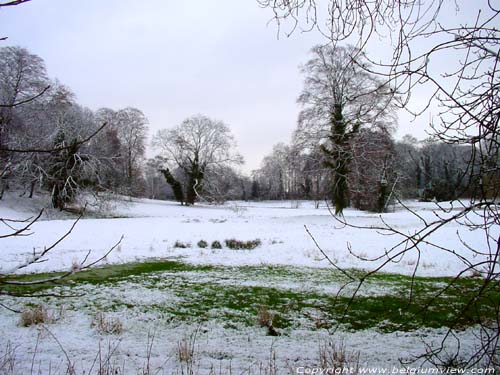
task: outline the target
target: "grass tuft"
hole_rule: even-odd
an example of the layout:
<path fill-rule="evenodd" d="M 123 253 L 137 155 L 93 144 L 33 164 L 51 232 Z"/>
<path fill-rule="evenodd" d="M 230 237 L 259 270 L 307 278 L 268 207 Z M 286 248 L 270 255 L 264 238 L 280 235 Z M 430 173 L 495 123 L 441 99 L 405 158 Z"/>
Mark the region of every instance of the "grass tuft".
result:
<path fill-rule="evenodd" d="M 43 305 L 36 305 L 34 306 L 25 308 L 21 313 L 20 318 L 20 326 L 27 327 L 32 325 L 43 324 L 47 324 L 54 323 L 62 317 L 62 310 L 60 311 L 58 316 L 54 313 L 50 311 Z"/>
<path fill-rule="evenodd" d="M 98 312 L 91 323 L 91 327 L 95 327 L 100 333 L 111 334 L 115 334 L 120 335 L 123 331 L 123 325 L 119 318 L 107 317 L 103 312 Z"/>
<path fill-rule="evenodd" d="M 339 371 L 347 368 L 351 369 L 350 374 L 357 374 L 359 369 L 360 353 L 359 351 L 348 351 L 343 341 L 338 344 L 330 342 L 328 342 L 320 345 L 319 350 L 319 364 L 321 369 L 328 370 L 328 373 L 340 373 Z"/>

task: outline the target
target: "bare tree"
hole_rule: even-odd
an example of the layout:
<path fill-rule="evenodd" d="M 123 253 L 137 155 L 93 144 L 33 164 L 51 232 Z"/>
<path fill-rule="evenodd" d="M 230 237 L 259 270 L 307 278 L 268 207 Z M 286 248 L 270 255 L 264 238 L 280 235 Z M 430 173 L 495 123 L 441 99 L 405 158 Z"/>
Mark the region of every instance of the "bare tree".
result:
<path fill-rule="evenodd" d="M 352 154 L 350 150 L 352 141 L 362 127 L 377 127 L 385 131 L 389 130 L 394 124 L 392 100 L 393 96 L 387 85 L 363 68 L 366 63 L 361 52 L 352 46 L 344 47 L 326 45 L 313 47 L 312 51 L 313 57 L 301 68 L 305 76 L 304 88 L 298 100 L 303 108 L 299 116 L 299 122 L 297 132 L 301 137 L 321 145 L 322 150 L 326 157 L 325 163 L 332 170 L 332 178 L 331 199 L 335 207 L 335 211 L 338 215 L 349 205 L 348 175 Z"/>
<path fill-rule="evenodd" d="M 26 49 L 18 47 L 2 47 L 0 50 L 0 159 L 2 174 L 0 182 L 0 190 L 2 193 L 5 187 L 4 182 L 12 175 L 13 155 L 5 150 L 7 148 L 12 145 L 15 132 L 22 126 L 22 122 L 15 112 L 15 108 L 39 98 L 48 90 L 49 86 L 44 62 L 41 58 L 28 52 Z"/>
<path fill-rule="evenodd" d="M 43 93 L 49 85 L 45 65 L 42 59 L 36 55 L 32 54 L 25 49 L 20 47 L 9 47 L 0 47 L 0 105 L 1 103 L 0 123 L 3 133 L 11 118 L 13 108 L 29 101 Z"/>
<path fill-rule="evenodd" d="M 385 212 L 395 185 L 398 181 L 394 164 L 395 155 L 394 144 L 390 136 L 386 133 L 379 130 L 362 129 L 354 139 L 351 150 L 352 154 L 351 172 L 348 177 L 350 189 L 349 197 L 354 208 L 378 212 Z"/>
<path fill-rule="evenodd" d="M 147 128 L 148 121 L 142 112 L 135 108 L 128 107 L 117 112 L 117 122 L 118 136 L 122 146 L 123 152 L 124 172 L 130 189 L 132 193 L 138 193 L 142 182 L 141 167 L 145 151 L 145 142 L 148 126 Z"/>
<path fill-rule="evenodd" d="M 261 167 L 253 172 L 254 177 L 259 187 L 259 194 L 261 198 L 270 199 L 295 199 L 300 198 L 307 194 L 307 176 L 305 179 L 303 171 L 305 167 L 305 155 L 300 152 L 300 150 L 293 145 L 287 145 L 283 143 L 279 143 L 274 145 L 271 153 L 262 159 Z"/>
<path fill-rule="evenodd" d="M 375 45 L 382 39 L 387 53 L 368 66 L 360 65 L 367 71 L 377 75 L 395 89 L 399 106 L 420 119 L 432 107 L 434 114 L 430 121 L 433 137 L 443 142 L 468 146 L 472 156 L 464 172 L 468 179 L 472 197 L 467 201 L 461 201 L 452 213 L 439 206 L 435 207 L 436 219 L 432 221 L 421 219 L 421 228 L 415 233 L 406 233 L 386 224 L 377 230 L 403 238 L 399 244 L 385 252 L 386 261 L 377 271 L 403 254 L 418 253 L 425 247 L 432 247 L 438 252 L 453 254 L 463 267 L 454 280 L 472 272 L 481 275 L 481 282 L 475 286 L 465 306 L 460 310 L 463 316 L 471 307 L 482 302 L 500 289 L 499 259 L 500 255 L 500 215 L 497 205 L 500 169 L 499 159 L 500 85 L 500 30 L 498 26 L 500 11 L 497 3 L 488 0 L 473 2 L 447 2 L 443 0 L 354 0 L 350 1 L 330 0 L 321 3 L 313 0 L 257 0 L 260 5 L 271 9 L 274 18 L 281 27 L 290 27 L 290 33 L 297 29 L 321 31 L 328 43 L 335 45 L 342 41 L 355 39 L 358 50 L 364 50 L 367 45 Z M 487 318 L 476 314 L 481 344 L 476 352 L 464 359 L 464 366 L 485 365 L 499 365 L 500 303 L 496 297 L 494 314 Z M 452 222 L 473 231 L 481 231 L 485 240 L 481 243 L 464 243 L 468 251 L 468 255 L 458 255 L 454 248 L 438 247 L 429 237 Z M 460 328 L 456 321 L 450 323 L 450 329 L 443 337 L 441 345 L 427 348 L 423 358 L 438 365 L 443 365 L 443 349 L 447 341 L 455 339 L 454 330 Z M 454 286 L 455 280 L 436 293 L 437 297 Z M 411 100 L 418 93 L 421 100 Z M 432 302 L 423 308 L 432 308 Z"/>
<path fill-rule="evenodd" d="M 202 115 L 196 115 L 185 120 L 179 125 L 171 129 L 162 129 L 153 137 L 153 145 L 159 149 L 171 168 L 180 168 L 185 175 L 185 197 L 187 204 L 193 204 L 207 187 L 203 184 L 222 168 L 243 163 L 242 157 L 234 151 L 235 141 L 228 126 L 221 121 L 211 119 Z M 172 179 L 166 181 L 173 186 L 175 179 L 171 174 Z"/>
<path fill-rule="evenodd" d="M 12 0 L 8 1 L 4 1 L 0 2 L 0 8 L 3 7 L 14 6 L 29 2 L 30 0 Z"/>
<path fill-rule="evenodd" d="M 129 107 L 117 111 L 107 108 L 101 108 L 96 112 L 96 116 L 99 122 L 104 122 L 108 124 L 106 131 L 96 137 L 92 143 L 95 152 L 103 164 L 102 187 L 121 192 L 126 194 L 137 195 L 142 193 L 144 186 L 144 180 L 142 172 L 145 150 L 145 144 L 148 128 L 148 121 L 144 114 L 138 109 Z"/>
<path fill-rule="evenodd" d="M 14 110 L 32 104 L 40 99 L 44 99 L 50 87 L 42 59 L 22 48 L 16 47 L 6 47 L 0 49 L 0 179 L 3 180 L 14 169 L 21 171 L 19 160 L 12 161 L 12 156 L 29 155 L 34 163 L 25 163 L 29 166 L 36 165 L 40 155 L 46 155 L 59 152 L 66 152 L 70 154 L 74 150 L 87 143 L 105 127 L 106 123 L 96 129 L 90 129 L 86 136 L 80 139 L 74 138 L 70 145 L 60 145 L 45 147 L 39 144 L 27 143 L 24 137 L 16 143 L 10 145 L 10 139 L 6 139 L 6 135 L 11 132 L 10 126 L 15 115 Z M 105 259 L 120 243 L 123 237 L 101 257 L 93 261 L 89 261 L 90 250 L 80 263 L 75 263 L 68 272 L 52 277 L 42 277 L 35 280 L 21 281 L 12 278 L 12 274 L 19 270 L 47 260 L 47 255 L 72 232 L 83 215 L 83 211 L 67 232 L 51 244 L 44 247 L 42 251 L 38 252 L 33 251 L 32 255 L 12 268 L 0 271 L 0 295 L 24 296 L 23 293 L 9 291 L 6 287 L 14 285 L 19 287 L 39 284 L 52 283 L 63 279 L 77 272 L 90 268 Z M 24 220 L 0 218 L 0 223 L 9 229 L 0 236 L 0 240 L 9 237 L 20 237 L 30 235 L 32 226 L 42 217 L 43 209 L 37 216 Z M 50 102 L 54 99 L 59 100 L 60 105 L 61 94 L 66 98 L 72 96 L 62 86 L 56 85 L 55 95 L 51 95 Z M 0 8 L 22 4 L 31 0 L 13 0 L 0 2 Z M 15 312 L 20 312 L 1 303 L 0 306 Z M 40 293 L 36 296 L 42 296 L 55 295 L 51 293 Z M 0 186 L 0 199 L 3 194 L 3 186 Z M 40 132 L 37 139 L 45 138 Z M 47 113 L 47 109 L 38 112 Z M 0 41 L 6 40 L 5 36 Z M 58 298 L 62 296 L 55 294 Z"/>

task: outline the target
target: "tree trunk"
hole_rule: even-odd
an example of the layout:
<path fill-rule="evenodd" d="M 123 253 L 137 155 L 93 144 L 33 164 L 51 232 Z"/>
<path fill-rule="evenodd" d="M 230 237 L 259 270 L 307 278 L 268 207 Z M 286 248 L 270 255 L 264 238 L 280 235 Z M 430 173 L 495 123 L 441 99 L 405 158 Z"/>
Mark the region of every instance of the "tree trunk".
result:
<path fill-rule="evenodd" d="M 174 195 L 175 199 L 183 205 L 184 203 L 184 194 L 183 192 L 181 183 L 172 175 L 168 168 L 166 169 L 160 169 L 160 171 L 163 175 L 164 176 L 166 181 L 172 188 Z"/>

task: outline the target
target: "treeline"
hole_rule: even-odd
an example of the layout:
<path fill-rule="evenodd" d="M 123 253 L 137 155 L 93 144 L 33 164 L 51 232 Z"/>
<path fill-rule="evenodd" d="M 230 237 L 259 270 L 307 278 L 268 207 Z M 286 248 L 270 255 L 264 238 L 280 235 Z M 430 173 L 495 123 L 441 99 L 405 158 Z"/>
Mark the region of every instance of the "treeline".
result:
<path fill-rule="evenodd" d="M 126 108 L 116 111 L 104 107 L 94 112 L 79 105 L 70 89 L 59 82 L 48 77 L 45 65 L 41 58 L 20 47 L 2 47 L 0 54 L 0 198 L 7 188 L 17 189 L 30 198 L 38 188 L 50 192 L 54 207 L 62 209 L 76 198 L 84 188 L 96 192 L 108 190 L 127 195 L 140 196 L 144 194 L 146 184 L 143 171 L 143 164 L 146 142 L 148 121 L 142 112 L 135 108 Z"/>
<path fill-rule="evenodd" d="M 391 200 L 407 198 L 443 201 L 473 196 L 479 187 L 479 180 L 470 180 L 471 162 L 474 150 L 467 146 L 447 144 L 429 139 L 420 142 L 409 134 L 399 141 L 386 134 L 370 130 L 361 130 L 351 143 L 352 159 L 349 166 L 348 182 L 349 196 L 349 206 L 363 210 L 382 211 Z M 281 143 L 274 146 L 272 153 L 264 158 L 261 168 L 253 172 L 251 194 L 252 199 L 272 200 L 277 199 L 294 199 L 331 200 L 332 170 L 326 163 L 325 156 L 319 146 L 315 149 L 303 149 L 296 142 L 289 145 Z"/>
<path fill-rule="evenodd" d="M 228 126 L 222 122 L 199 115 L 190 117 L 175 128 L 169 130 L 163 129 L 154 136 L 154 146 L 162 154 L 148 161 L 145 157 L 148 134 L 148 120 L 139 109 L 130 107 L 118 110 L 103 108 L 93 111 L 78 104 L 71 90 L 59 82 L 48 77 L 44 61 L 39 57 L 20 47 L 2 47 L 0 51 L 0 200 L 6 189 L 14 190 L 27 197 L 32 197 L 36 190 L 50 192 L 53 208 L 66 209 L 83 191 L 97 195 L 103 191 L 130 196 L 163 199 L 176 199 L 184 204 L 191 204 L 200 200 L 220 202 L 228 198 L 245 199 L 242 186 L 245 180 L 233 167 L 243 162 L 242 157 L 234 151 L 235 143 Z"/>
<path fill-rule="evenodd" d="M 352 47 L 313 47 L 312 57 L 302 69 L 305 76 L 304 88 L 298 100 L 302 110 L 290 145 L 277 144 L 270 155 L 264 157 L 260 168 L 247 177 L 236 169 L 244 161 L 236 151 L 236 144 L 228 126 L 224 122 L 199 115 L 189 117 L 176 127 L 160 130 L 153 137 L 152 145 L 159 155 L 147 161 L 145 156 L 149 120 L 136 108 L 90 110 L 79 105 L 70 89 L 59 82 L 48 77 L 43 59 L 20 47 L 0 47 L 0 199 L 6 189 L 11 188 L 30 198 L 36 190 L 49 191 L 54 208 L 65 209 L 83 190 L 95 194 L 106 191 L 130 196 L 177 200 L 183 204 L 193 204 L 198 201 L 221 202 L 228 200 L 308 199 L 331 201 L 338 213 L 348 206 L 382 213 L 393 199 L 406 198 L 449 200 L 472 196 L 497 184 L 498 176 L 483 170 L 477 173 L 487 162 L 475 160 L 475 147 L 430 140 L 419 142 L 409 135 L 397 142 L 392 135 L 396 125 L 393 92 L 364 70 L 345 69 L 352 53 L 360 53 Z"/>
<path fill-rule="evenodd" d="M 264 199 L 302 199 L 329 200 L 338 215 L 348 206 L 364 210 L 383 212 L 394 199 L 414 198 L 443 201 L 472 196 L 484 196 L 484 191 L 495 187 L 499 176 L 484 169 L 486 161 L 476 157 L 480 142 L 464 147 L 459 141 L 444 143 L 437 139 L 420 142 L 408 135 L 401 141 L 395 141 L 393 135 L 397 125 L 396 110 L 401 105 L 398 90 L 372 71 L 370 62 L 362 51 L 352 46 L 320 45 L 312 48 L 310 58 L 301 68 L 304 78 L 303 88 L 298 98 L 298 103 L 301 108 L 291 145 L 278 144 L 264 160 L 261 168 L 253 173 L 252 196 Z M 491 158 L 499 158 L 492 153 Z"/>

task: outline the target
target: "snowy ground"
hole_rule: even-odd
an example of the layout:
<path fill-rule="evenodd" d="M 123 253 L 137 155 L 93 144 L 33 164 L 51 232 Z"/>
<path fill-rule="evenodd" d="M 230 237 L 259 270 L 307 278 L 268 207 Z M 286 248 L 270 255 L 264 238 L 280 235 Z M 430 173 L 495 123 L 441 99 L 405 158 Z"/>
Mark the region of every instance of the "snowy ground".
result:
<path fill-rule="evenodd" d="M 241 317 L 224 313 L 224 309 L 207 307 L 204 319 L 180 317 L 174 311 L 185 304 L 185 293 L 198 293 L 202 300 L 204 286 L 209 285 L 219 294 L 227 288 L 271 288 L 299 293 L 336 294 L 341 286 L 327 277 L 331 267 L 306 231 L 306 226 L 321 248 L 337 266 L 348 269 L 374 269 L 380 263 L 363 261 L 349 253 L 348 246 L 362 258 L 376 258 L 402 240 L 367 228 L 387 223 L 406 233 L 414 233 L 422 224 L 421 219 L 400 208 L 383 216 L 351 210 L 345 212 L 346 221 L 364 229 L 346 227 L 335 220 L 325 206 L 316 209 L 313 202 L 231 202 L 222 207 L 203 205 L 183 207 L 171 202 L 144 200 L 116 203 L 108 218 L 87 218 L 80 220 L 71 234 L 48 255 L 47 261 L 22 269 L 18 272 L 65 271 L 82 261 L 90 250 L 89 262 L 103 255 L 124 235 L 122 242 L 105 260 L 105 264 L 119 264 L 156 259 L 181 261 L 196 267 L 208 264 L 214 268 L 197 268 L 193 271 L 162 273 L 103 285 L 83 284 L 68 291 L 84 296 L 61 300 L 53 298 L 2 299 L 3 304 L 19 308 L 26 304 L 44 303 L 53 311 L 65 310 L 60 319 L 46 326 L 19 327 L 19 314 L 0 309 L 0 351 L 15 353 L 16 374 L 45 373 L 65 373 L 69 359 L 79 373 L 98 373 L 97 368 L 110 353 L 110 364 L 134 375 L 149 366 L 159 373 L 188 373 L 189 362 L 179 360 L 179 348 L 193 343 L 194 373 L 297 373 L 297 368 L 317 365 L 321 346 L 331 342 L 345 345 L 348 352 L 360 352 L 359 366 L 387 368 L 402 367 L 400 360 L 422 352 L 424 343 L 438 345 L 445 329 L 422 329 L 417 331 L 386 333 L 371 329 L 353 331 L 341 330 L 332 335 L 327 329 L 313 328 L 298 315 L 279 337 L 266 336 L 266 330 L 255 324 L 244 324 L 250 313 L 243 310 Z M 74 224 L 74 218 L 49 210 L 33 226 L 29 236 L 1 239 L 0 271 L 6 272 L 60 238 Z M 423 276 L 452 276 L 463 268 L 456 256 L 422 246 L 417 273 Z M 452 248 L 465 257 L 469 253 L 463 242 L 479 247 L 484 243 L 484 232 L 466 230 L 457 223 L 442 229 L 431 238 L 435 244 Z M 0 218 L 25 219 L 38 212 L 28 199 L 7 195 L 0 203 Z M 223 242 L 231 237 L 240 240 L 260 239 L 263 244 L 254 250 L 204 249 L 197 247 L 198 240 Z M 123 323 L 122 334 L 105 334 L 91 325 L 99 310 Z M 385 267 L 386 272 L 410 275 L 415 271 L 418 255 L 410 253 Z M 431 220 L 435 218 L 433 203 L 408 202 L 421 218 Z M 359 295 L 372 296 L 394 293 L 391 286 L 368 284 Z M 473 328 L 460 333 L 462 349 L 471 351 L 476 343 Z M 191 244 L 190 248 L 175 248 L 176 241 Z M 2 225 L 0 236 L 13 230 Z M 266 273 L 275 266 L 284 272 Z M 45 204 L 44 197 L 36 199 L 37 206 Z"/>
<path fill-rule="evenodd" d="M 324 204 L 321 208 L 315 210 L 313 202 L 235 202 L 220 206 L 198 205 L 194 207 L 182 207 L 175 203 L 142 199 L 129 203 L 117 203 L 112 213 L 115 218 L 81 220 L 69 238 L 61 243 L 52 253 L 48 261 L 21 271 L 33 272 L 69 270 L 73 264 L 81 261 L 90 249 L 90 260 L 99 258 L 123 236 L 122 244 L 107 259 L 108 263 L 123 263 L 151 258 L 182 257 L 186 262 L 237 266 L 272 264 L 314 267 L 329 267 L 328 262 L 318 250 L 305 229 L 305 225 L 327 255 L 340 267 L 370 269 L 377 267 L 381 262 L 366 262 L 349 254 L 348 243 L 354 253 L 361 257 L 370 259 L 378 257 L 403 239 L 397 236 L 387 236 L 368 227 L 383 225 L 382 221 L 405 233 L 413 233 L 423 225 L 420 218 L 400 208 L 383 216 L 349 209 L 345 213 L 346 221 L 364 229 L 347 227 L 336 221 Z M 57 220 L 51 219 L 56 213 L 49 211 L 44 220 L 34 223 L 31 236 L 2 239 L 2 258 L 0 262 L 0 270 L 4 272 L 55 241 L 68 231 L 75 219 Z M 385 267 L 386 272 L 412 275 L 420 255 L 420 261 L 416 274 L 424 276 L 453 276 L 463 268 L 455 255 L 438 251 L 433 247 L 422 245 L 420 254 L 410 253 Z M 480 247 L 484 242 L 484 232 L 480 230 L 471 231 L 453 222 L 430 237 L 430 241 L 437 245 L 454 249 L 459 255 L 470 256 L 470 252 L 463 243 Z M 199 240 L 205 240 L 210 243 L 215 240 L 222 242 L 231 238 L 242 240 L 260 239 L 263 245 L 250 252 L 245 251 L 237 252 L 227 249 L 214 250 L 200 249 L 196 245 Z M 0 217 L 25 219 L 37 213 L 23 200 L 16 199 L 13 204 L 7 199 L 0 201 Z M 410 202 L 410 206 L 424 219 L 431 221 L 436 219 L 433 203 Z M 183 249 L 173 247 L 176 241 L 191 244 L 191 248 Z M 10 232 L 9 228 L 3 225 L 0 229 L 0 235 Z"/>

